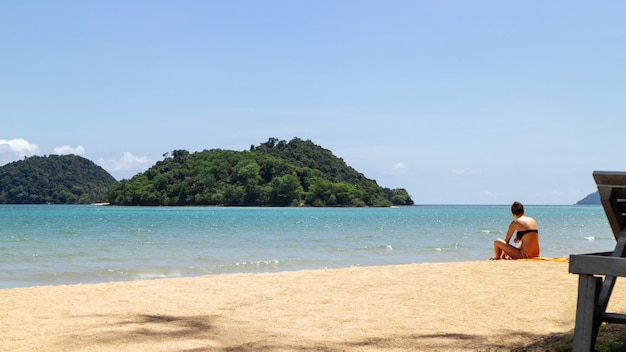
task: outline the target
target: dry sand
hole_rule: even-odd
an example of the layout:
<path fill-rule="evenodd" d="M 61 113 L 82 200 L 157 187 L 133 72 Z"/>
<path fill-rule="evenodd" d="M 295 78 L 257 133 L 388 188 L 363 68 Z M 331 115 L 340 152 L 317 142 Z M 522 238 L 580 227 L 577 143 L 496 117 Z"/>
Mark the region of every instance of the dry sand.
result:
<path fill-rule="evenodd" d="M 0 290 L 0 351 L 468 351 L 505 351 L 530 344 L 550 334 L 573 332 L 577 291 L 577 276 L 568 273 L 568 263 L 541 261 L 479 261 L 469 262 L 347 268 L 260 274 L 240 274 L 82 285 L 51 286 Z M 608 310 L 626 312 L 626 288 L 618 281 Z"/>

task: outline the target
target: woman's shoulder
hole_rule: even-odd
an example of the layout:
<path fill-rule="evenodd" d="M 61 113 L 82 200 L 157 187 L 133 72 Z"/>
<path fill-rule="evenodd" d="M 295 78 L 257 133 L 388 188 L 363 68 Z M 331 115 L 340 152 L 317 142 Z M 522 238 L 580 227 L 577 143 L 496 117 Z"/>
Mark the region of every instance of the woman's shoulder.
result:
<path fill-rule="evenodd" d="M 526 216 L 524 215 L 516 220 L 520 226 L 524 229 L 536 229 L 537 225 L 536 221 L 532 217 Z"/>

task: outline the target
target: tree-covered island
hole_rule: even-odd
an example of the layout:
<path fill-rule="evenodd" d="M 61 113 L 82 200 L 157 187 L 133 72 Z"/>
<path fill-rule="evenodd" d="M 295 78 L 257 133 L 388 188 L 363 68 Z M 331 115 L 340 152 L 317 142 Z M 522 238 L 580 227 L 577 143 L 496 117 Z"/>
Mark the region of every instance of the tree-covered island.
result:
<path fill-rule="evenodd" d="M 366 178 L 328 150 L 316 145 L 309 140 L 295 138 L 288 142 L 271 138 L 267 142 L 252 147 L 247 151 L 236 151 L 215 149 L 192 153 L 185 150 L 178 150 L 164 154 L 164 159 L 144 172 L 112 185 L 106 192 L 107 201 L 113 205 L 220 205 L 243 206 L 362 206 L 383 207 L 397 205 L 414 205 L 413 201 L 405 189 L 391 189 L 380 187 L 375 181 Z"/>
<path fill-rule="evenodd" d="M 104 201 L 105 192 L 109 186 L 117 183 L 116 179 L 105 170 L 88 159 L 75 155 L 52 155 L 48 156 L 34 156 L 10 163 L 0 167 L 0 204 L 88 204 Z"/>

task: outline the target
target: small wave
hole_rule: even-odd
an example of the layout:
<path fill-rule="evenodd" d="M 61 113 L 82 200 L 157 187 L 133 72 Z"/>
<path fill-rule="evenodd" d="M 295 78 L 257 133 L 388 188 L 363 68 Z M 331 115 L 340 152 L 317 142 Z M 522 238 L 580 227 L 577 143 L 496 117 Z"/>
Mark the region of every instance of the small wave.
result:
<path fill-rule="evenodd" d="M 503 234 L 503 231 L 499 230 L 493 230 L 486 229 L 478 231 L 478 233 L 483 234 L 491 235 L 493 234 L 498 235 Z"/>
<path fill-rule="evenodd" d="M 593 236 L 587 236 L 589 237 L 584 237 L 585 240 L 591 241 L 595 241 L 596 238 Z"/>
<path fill-rule="evenodd" d="M 153 245 L 168 244 L 168 242 L 150 241 L 142 241 L 138 243 L 141 245 Z"/>
<path fill-rule="evenodd" d="M 162 273 L 155 273 L 145 272 L 143 273 L 138 273 L 133 275 L 134 278 L 142 280 L 147 280 L 163 278 L 169 278 L 180 277 L 182 276 L 180 272 Z"/>
<path fill-rule="evenodd" d="M 379 245 L 375 246 L 367 246 L 359 247 L 358 250 L 375 251 L 379 250 L 392 251 L 393 249 L 394 248 L 390 245 Z"/>
<path fill-rule="evenodd" d="M 461 248 L 461 244 L 457 242 L 458 243 L 452 243 L 443 247 L 435 247 L 431 249 L 435 251 L 436 252 L 440 252 L 452 250 L 453 251 L 458 249 Z"/>
<path fill-rule="evenodd" d="M 98 271 L 98 276 L 116 280 L 146 280 L 164 278 L 171 278 L 182 277 L 183 273 L 176 269 L 172 270 L 171 269 L 162 267 L 158 268 L 135 269 L 111 268 L 102 269 Z"/>
<path fill-rule="evenodd" d="M 279 263 L 279 260 L 271 259 L 270 260 L 254 261 L 250 261 L 238 262 L 234 264 L 236 267 L 251 268 L 262 268 L 273 267 L 277 267 Z"/>

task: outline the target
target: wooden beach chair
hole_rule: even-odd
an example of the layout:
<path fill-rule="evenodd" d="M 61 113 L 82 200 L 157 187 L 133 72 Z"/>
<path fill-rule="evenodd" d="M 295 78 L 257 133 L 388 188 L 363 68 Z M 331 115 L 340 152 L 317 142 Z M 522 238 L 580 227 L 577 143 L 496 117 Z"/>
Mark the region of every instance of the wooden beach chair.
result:
<path fill-rule="evenodd" d="M 593 175 L 599 192 L 600 200 L 617 243 L 613 252 L 572 255 L 570 257 L 569 272 L 579 275 L 577 306 L 573 345 L 573 351 L 593 351 L 600 324 L 604 322 L 626 324 L 626 315 L 605 312 L 617 277 L 626 277 L 626 172 L 607 172 L 595 171 Z"/>

